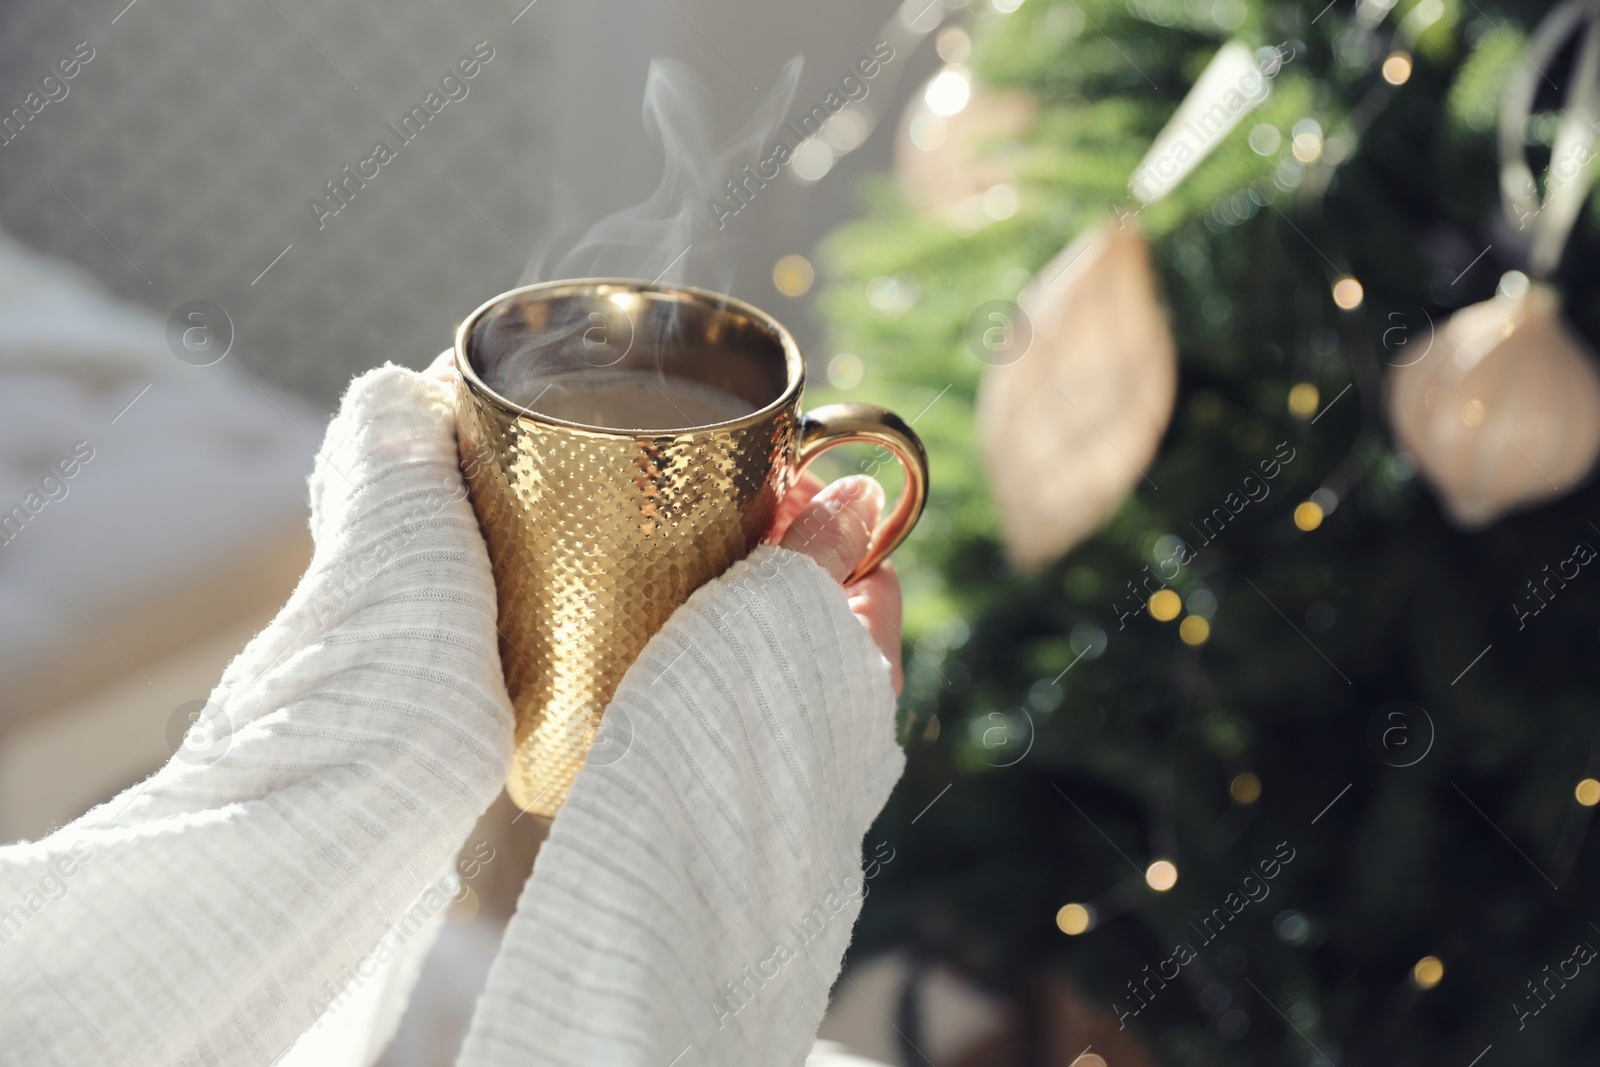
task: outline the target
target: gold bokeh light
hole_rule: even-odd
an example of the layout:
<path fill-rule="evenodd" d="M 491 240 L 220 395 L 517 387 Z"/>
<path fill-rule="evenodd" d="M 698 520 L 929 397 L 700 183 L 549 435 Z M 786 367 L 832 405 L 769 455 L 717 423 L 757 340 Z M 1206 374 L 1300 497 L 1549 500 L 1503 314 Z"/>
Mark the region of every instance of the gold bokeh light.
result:
<path fill-rule="evenodd" d="M 1430 955 L 1422 958 L 1414 965 L 1411 977 L 1415 984 L 1422 989 L 1430 989 L 1438 985 L 1444 976 L 1444 966 L 1438 958 Z"/>
<path fill-rule="evenodd" d="M 1166 892 L 1174 887 L 1178 879 L 1178 870 L 1175 864 L 1165 859 L 1160 859 L 1150 864 L 1145 873 L 1145 879 L 1149 887 L 1159 892 Z"/>
<path fill-rule="evenodd" d="M 1056 924 L 1061 931 L 1070 936 L 1077 936 L 1087 931 L 1093 924 L 1093 915 L 1085 905 L 1074 902 L 1065 905 L 1059 909 L 1056 915 Z"/>
<path fill-rule="evenodd" d="M 1171 621 L 1177 617 L 1182 609 L 1182 602 L 1177 593 L 1169 589 L 1160 589 L 1149 598 L 1148 609 L 1152 617 L 1161 622 Z"/>

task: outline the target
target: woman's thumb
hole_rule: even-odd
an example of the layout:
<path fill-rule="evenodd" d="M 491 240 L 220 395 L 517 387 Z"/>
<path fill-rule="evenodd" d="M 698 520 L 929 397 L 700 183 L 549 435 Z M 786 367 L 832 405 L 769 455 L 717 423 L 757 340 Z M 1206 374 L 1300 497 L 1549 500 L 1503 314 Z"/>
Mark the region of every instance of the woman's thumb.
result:
<path fill-rule="evenodd" d="M 865 555 L 871 536 L 885 503 L 885 492 L 876 480 L 867 475 L 853 475 L 835 482 L 824 489 L 795 517 L 780 545 L 810 557 L 836 580 L 842 582 Z"/>

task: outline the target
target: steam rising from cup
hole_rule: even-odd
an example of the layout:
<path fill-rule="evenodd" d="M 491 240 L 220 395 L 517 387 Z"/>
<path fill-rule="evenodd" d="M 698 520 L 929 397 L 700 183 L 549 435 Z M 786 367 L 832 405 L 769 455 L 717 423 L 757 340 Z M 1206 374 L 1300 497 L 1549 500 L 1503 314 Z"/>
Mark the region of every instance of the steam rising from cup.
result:
<path fill-rule="evenodd" d="M 663 154 L 662 178 L 648 198 L 596 221 L 563 254 L 554 254 L 562 239 L 556 234 L 532 257 L 519 285 L 564 278 L 607 277 L 673 282 L 690 278 L 723 291 L 731 280 L 731 266 L 721 268 L 726 277 L 714 277 L 714 264 L 730 262 L 715 255 L 716 219 L 706 206 L 741 168 L 758 159 L 793 103 L 803 64 L 797 55 L 785 64 L 774 86 L 738 126 L 733 135 L 719 143 L 709 121 L 714 102 L 709 88 L 684 62 L 659 58 L 650 63 L 643 102 L 644 132 Z M 522 321 L 474 344 L 472 360 L 485 383 L 515 403 L 532 406 L 537 398 L 562 388 L 562 377 L 618 366 L 662 368 L 662 350 L 678 341 L 671 324 L 641 337 L 624 303 L 601 301 L 559 320 Z"/>

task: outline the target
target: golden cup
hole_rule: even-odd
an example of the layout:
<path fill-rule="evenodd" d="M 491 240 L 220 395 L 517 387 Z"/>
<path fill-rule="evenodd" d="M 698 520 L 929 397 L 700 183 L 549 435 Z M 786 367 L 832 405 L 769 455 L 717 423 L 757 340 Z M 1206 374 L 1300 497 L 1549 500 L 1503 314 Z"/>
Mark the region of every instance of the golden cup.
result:
<path fill-rule="evenodd" d="M 872 536 L 868 552 L 849 581 L 868 574 L 908 535 L 925 505 L 927 455 L 914 431 L 893 412 L 865 404 L 838 404 L 802 414 L 799 405 L 805 378 L 804 359 L 790 334 L 771 317 L 731 297 L 704 290 L 626 280 L 590 279 L 530 285 L 491 299 L 465 320 L 456 333 L 458 433 L 470 498 L 486 539 L 498 593 L 501 660 L 516 716 L 516 748 L 506 789 L 524 810 L 549 818 L 563 804 L 621 678 L 649 640 L 691 593 L 767 540 L 780 501 L 812 459 L 828 448 L 853 441 L 875 444 L 891 452 L 905 469 L 905 489 Z M 729 391 L 755 409 L 740 418 L 670 430 L 611 428 L 563 421 L 509 400 L 485 382 L 520 360 L 536 360 L 549 378 L 598 366 L 668 375 Z"/>

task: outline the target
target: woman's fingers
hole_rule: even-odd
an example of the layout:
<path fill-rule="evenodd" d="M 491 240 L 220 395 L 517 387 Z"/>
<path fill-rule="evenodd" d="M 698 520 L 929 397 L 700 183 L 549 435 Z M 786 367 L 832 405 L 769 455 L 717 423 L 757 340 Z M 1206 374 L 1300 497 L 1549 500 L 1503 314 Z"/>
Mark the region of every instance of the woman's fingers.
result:
<path fill-rule="evenodd" d="M 773 526 L 773 540 L 781 540 L 795 517 L 823 489 L 825 484 L 821 478 L 814 473 L 808 471 L 803 473 L 796 483 L 783 498 L 779 505 Z"/>
<path fill-rule="evenodd" d="M 865 554 L 872 532 L 884 505 L 884 491 L 875 479 L 862 475 L 855 475 L 840 480 L 826 487 L 799 510 L 780 542 L 782 546 L 809 556 L 838 581 L 842 582 Z"/>
<path fill-rule="evenodd" d="M 785 547 L 809 556 L 841 583 L 864 557 L 873 530 L 884 507 L 884 491 L 874 478 L 857 474 L 817 490 L 803 481 L 796 486 L 795 494 L 804 494 L 780 542 Z M 897 576 L 887 563 L 847 589 L 851 611 L 858 617 L 890 665 L 895 694 L 900 694 L 903 683 L 901 656 L 901 591 Z"/>
<path fill-rule="evenodd" d="M 447 350 L 437 357 L 421 372 L 423 376 L 449 384 L 453 384 L 457 375 L 453 350 Z"/>
<path fill-rule="evenodd" d="M 900 584 L 891 564 L 885 562 L 848 590 L 850 608 L 861 621 L 891 666 L 894 693 L 898 696 L 903 689 L 903 674 L 901 648 L 902 601 Z"/>

